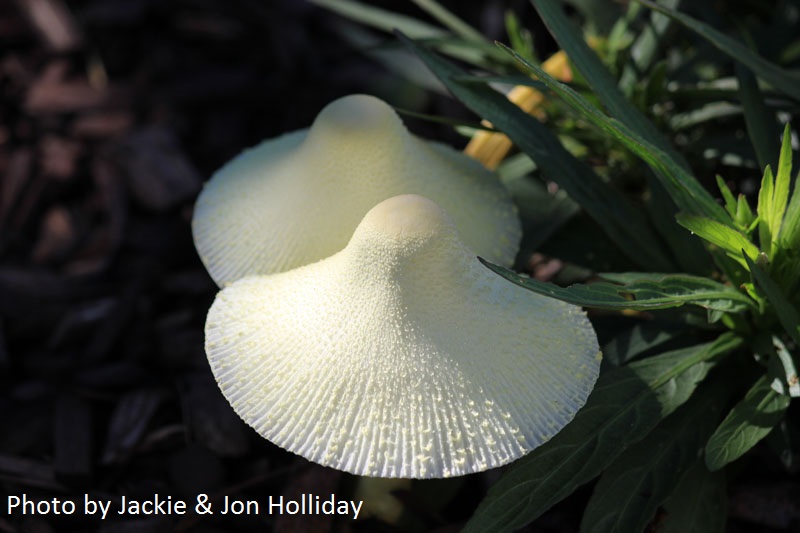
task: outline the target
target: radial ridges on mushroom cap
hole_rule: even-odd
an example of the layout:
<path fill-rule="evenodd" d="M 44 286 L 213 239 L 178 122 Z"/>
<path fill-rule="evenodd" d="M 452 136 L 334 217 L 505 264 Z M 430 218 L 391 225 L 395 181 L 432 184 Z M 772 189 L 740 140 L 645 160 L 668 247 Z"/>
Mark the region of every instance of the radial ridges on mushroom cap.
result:
<path fill-rule="evenodd" d="M 343 251 L 316 263 L 276 275 L 247 277 L 222 289 L 210 310 L 206 325 L 206 351 L 221 389 L 239 415 L 266 438 L 313 461 L 353 473 L 379 477 L 450 477 L 492 468 L 514 460 L 549 439 L 570 420 L 586 400 L 599 370 L 599 350 L 592 328 L 581 309 L 525 290 L 492 273 L 462 244 L 444 212 L 430 201 L 409 194 L 387 200 L 370 210 Z"/>
<path fill-rule="evenodd" d="M 478 254 L 498 264 L 510 265 L 515 257 L 521 236 L 520 223 L 509 195 L 495 175 L 459 152 L 442 144 L 422 140 L 410 134 L 390 106 L 371 96 L 354 95 L 332 102 L 320 113 L 311 128 L 270 140 L 242 153 L 219 170 L 206 185 L 197 202 L 192 224 L 196 247 L 211 276 L 220 286 L 248 275 L 281 272 L 325 258 L 341 250 L 366 212 L 384 199 L 403 193 L 423 194 L 440 204 L 454 221 L 465 242 Z"/>

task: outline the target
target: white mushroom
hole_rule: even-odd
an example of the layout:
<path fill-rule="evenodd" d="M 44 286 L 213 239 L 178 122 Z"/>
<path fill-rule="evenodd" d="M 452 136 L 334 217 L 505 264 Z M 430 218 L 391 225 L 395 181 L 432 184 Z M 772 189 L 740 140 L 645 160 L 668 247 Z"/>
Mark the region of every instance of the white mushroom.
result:
<path fill-rule="evenodd" d="M 399 194 L 416 193 L 433 199 L 450 214 L 468 246 L 490 261 L 507 266 L 513 262 L 521 237 L 520 222 L 509 195 L 496 176 L 477 162 L 445 145 L 422 140 L 410 134 L 391 107 L 375 97 L 354 94 L 331 103 L 319 114 L 312 127 L 269 140 L 239 155 L 219 170 L 206 185 L 197 201 L 192 225 L 196 247 L 211 276 L 220 286 L 248 275 L 274 273 L 302 266 L 330 256 L 344 247 L 367 211 L 383 200 Z"/>
<path fill-rule="evenodd" d="M 460 241 L 453 223 L 434 202 L 416 195 L 403 195 L 381 202 L 366 215 L 345 249 L 325 260 L 280 274 L 243 278 L 221 290 L 209 312 L 206 325 L 206 352 L 220 388 L 241 418 L 267 439 L 314 462 L 357 474 L 378 477 L 427 478 L 457 476 L 504 465 L 545 442 L 571 420 L 588 396 L 598 375 L 600 356 L 594 331 L 580 308 L 527 291 L 490 272 Z"/>

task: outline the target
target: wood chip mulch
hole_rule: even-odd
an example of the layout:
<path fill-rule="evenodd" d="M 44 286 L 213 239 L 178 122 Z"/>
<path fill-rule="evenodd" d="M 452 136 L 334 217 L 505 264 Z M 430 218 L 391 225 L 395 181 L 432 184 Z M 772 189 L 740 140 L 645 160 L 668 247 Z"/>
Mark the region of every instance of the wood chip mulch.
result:
<path fill-rule="evenodd" d="M 84 498 L 112 500 L 111 514 L 120 509 L 121 497 L 146 499 L 158 494 L 186 500 L 191 510 L 197 494 L 206 494 L 216 503 L 226 496 L 260 501 L 310 488 L 347 493 L 340 474 L 309 463 L 263 440 L 240 421 L 218 391 L 205 358 L 202 338 L 205 314 L 217 290 L 195 254 L 189 225 L 194 199 L 211 172 L 246 146 L 289 130 L 307 126 L 320 108 L 334 98 L 358 90 L 358 76 L 376 67 L 351 52 L 326 29 L 331 16 L 296 1 L 109 1 L 17 0 L 0 3 L 0 224 L 0 505 L 0 532 L 121 531 L 346 531 L 355 527 L 345 518 L 281 520 L 268 515 L 227 517 L 117 515 L 103 520 L 83 513 Z M 7 496 L 24 496 L 32 502 L 75 501 L 75 514 L 6 513 Z M 329 65 L 331 54 L 348 60 L 346 68 Z"/>

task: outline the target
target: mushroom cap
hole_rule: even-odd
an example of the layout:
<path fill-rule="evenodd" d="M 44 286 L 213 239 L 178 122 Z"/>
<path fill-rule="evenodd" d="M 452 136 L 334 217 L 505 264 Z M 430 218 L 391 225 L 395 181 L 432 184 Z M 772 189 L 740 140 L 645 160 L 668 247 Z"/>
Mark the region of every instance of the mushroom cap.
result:
<path fill-rule="evenodd" d="M 368 210 L 387 198 L 404 193 L 417 193 L 433 199 L 450 214 L 468 246 L 490 261 L 507 266 L 513 263 L 521 238 L 521 225 L 509 194 L 494 174 L 472 159 L 445 145 L 422 140 L 410 134 L 392 108 L 379 99 L 364 95 L 352 95 L 333 102 L 323 109 L 310 129 L 290 133 L 247 150 L 222 167 L 205 186 L 197 201 L 192 224 L 196 248 L 209 273 L 219 286 L 249 275 L 276 273 L 308 264 L 330 256 L 343 248 Z"/>
<path fill-rule="evenodd" d="M 206 352 L 219 386 L 239 416 L 265 438 L 312 461 L 356 474 L 377 477 L 431 478 L 462 475 L 506 464 L 545 442 L 570 421 L 586 399 L 598 375 L 600 356 L 595 332 L 580 308 L 522 289 L 485 268 L 460 241 L 453 223 L 436 203 L 416 195 L 403 195 L 384 201 L 369 211 L 344 250 L 320 262 L 279 274 L 244 278 L 227 286 L 217 296 L 206 321 Z"/>

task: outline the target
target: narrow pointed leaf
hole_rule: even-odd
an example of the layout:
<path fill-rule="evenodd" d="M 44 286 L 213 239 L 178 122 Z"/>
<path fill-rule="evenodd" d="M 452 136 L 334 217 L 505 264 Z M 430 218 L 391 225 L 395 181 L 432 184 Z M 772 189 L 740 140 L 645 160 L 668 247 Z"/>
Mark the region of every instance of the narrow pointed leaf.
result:
<path fill-rule="evenodd" d="M 794 181 L 794 188 L 790 199 L 788 203 L 781 230 L 780 239 L 782 246 L 786 249 L 793 250 L 800 249 L 800 177 L 796 177 Z"/>
<path fill-rule="evenodd" d="M 513 48 L 519 53 L 524 56 L 532 59 L 535 57 L 535 53 L 532 35 L 522 24 L 518 17 L 513 11 L 510 10 L 505 13 L 505 22 L 506 32 Z"/>
<path fill-rule="evenodd" d="M 598 474 L 620 454 L 625 447 L 641 439 L 662 419 L 685 402 L 713 365 L 712 360 L 739 347 L 742 340 L 726 333 L 714 342 L 674 351 L 633 363 L 602 375 L 584 407 L 566 427 L 549 441 L 518 461 L 491 489 L 464 530 L 468 533 L 489 531 L 496 532 L 511 531 L 528 523 Z"/>
<path fill-rule="evenodd" d="M 800 175 L 794 179 L 793 192 L 787 202 L 777 241 L 787 250 L 800 250 Z M 792 162 L 793 154 L 791 144 L 791 132 L 788 123 L 784 130 L 777 172 L 776 180 L 781 182 L 781 188 L 786 187 L 788 197 L 788 190 L 791 180 Z"/>
<path fill-rule="evenodd" d="M 677 205 L 682 209 L 692 213 L 704 215 L 723 223 L 730 223 L 730 218 L 725 211 L 687 170 L 661 149 L 643 138 L 628 126 L 616 119 L 607 116 L 570 87 L 556 80 L 539 67 L 503 45 L 499 45 L 503 48 L 565 102 L 598 128 L 615 138 L 649 165 Z"/>
<path fill-rule="evenodd" d="M 744 194 L 740 194 L 737 200 L 735 219 L 736 224 L 748 234 L 754 229 L 755 217 L 751 209 L 747 199 Z"/>
<path fill-rule="evenodd" d="M 800 312 L 794 307 L 778 284 L 770 277 L 768 273 L 748 257 L 744 253 L 744 258 L 757 286 L 774 308 L 778 319 L 788 334 L 793 338 L 796 343 L 800 344 Z"/>
<path fill-rule="evenodd" d="M 667 140 L 655 126 L 629 101 L 618 87 L 616 81 L 609 71 L 585 41 L 579 29 L 568 19 L 563 10 L 563 4 L 556 0 L 532 0 L 532 3 L 550 32 L 567 55 L 575 67 L 590 84 L 594 92 L 612 116 L 626 125 L 640 136 L 661 149 L 680 165 L 687 166 L 684 160 L 671 146 Z"/>
<path fill-rule="evenodd" d="M 454 96 L 479 115 L 492 123 L 495 128 L 504 132 L 518 146 L 531 157 L 548 178 L 557 183 L 597 222 L 622 251 L 639 264 L 646 264 L 653 270 L 673 270 L 673 263 L 657 245 L 658 239 L 642 213 L 634 208 L 623 195 L 602 181 L 590 167 L 578 160 L 566 150 L 556 136 L 535 118 L 525 113 L 501 94 L 483 84 L 457 82 L 456 78 L 465 76 L 463 70 L 401 35 L 401 39 L 418 55 L 447 87 Z"/>
<path fill-rule="evenodd" d="M 731 217 L 735 217 L 737 212 L 737 202 L 735 198 L 730 190 L 728 186 L 721 176 L 717 175 L 716 179 L 718 187 L 719 188 L 725 202 L 725 208 L 731 216 Z"/>
<path fill-rule="evenodd" d="M 631 274 L 602 275 L 616 283 L 598 282 L 587 284 L 579 284 L 563 287 L 519 275 L 509 270 L 482 260 L 484 264 L 507 279 L 529 290 L 574 304 L 592 308 L 607 309 L 653 310 L 676 307 L 686 304 L 698 305 L 705 308 L 728 312 L 738 312 L 754 307 L 751 299 L 736 289 L 704 277 L 686 275 L 646 274 L 639 273 Z"/>
<path fill-rule="evenodd" d="M 775 392 L 770 386 L 770 379 L 763 375 L 750 389 L 743 400 L 736 405 L 715 431 L 706 445 L 706 466 L 713 471 L 718 470 L 740 457 L 766 436 L 781 419 L 790 402 L 790 397 Z"/>
<path fill-rule="evenodd" d="M 700 35 L 718 49 L 733 59 L 743 63 L 757 75 L 778 90 L 796 101 L 799 97 L 797 88 L 800 84 L 800 75 L 786 70 L 764 59 L 742 43 L 731 38 L 710 26 L 684 14 L 647 0 L 635 0 L 638 2 L 679 22 L 688 28 Z"/>
<path fill-rule="evenodd" d="M 736 71 L 739 87 L 739 94 L 749 137 L 755 151 L 760 169 L 770 165 L 775 165 L 774 156 L 775 158 L 774 136 L 776 132 L 776 124 L 774 118 L 774 113 L 767 109 L 764 97 L 752 72 L 741 64 L 737 62 Z"/>
<path fill-rule="evenodd" d="M 496 48 L 484 40 L 478 42 L 473 40 L 467 41 L 442 28 L 408 16 L 355 0 L 309 0 L 314 4 L 327 9 L 348 19 L 372 28 L 389 33 L 396 30 L 400 31 L 414 39 L 424 40 L 443 53 L 447 55 L 474 65 L 487 67 L 496 66 L 498 61 L 504 61 L 505 56 L 497 53 Z M 488 64 L 485 57 L 492 57 L 492 63 Z M 401 71 L 409 67 L 405 65 L 397 68 Z M 373 50 L 371 55 L 384 56 Z M 405 58 L 406 64 L 409 59 Z"/>
<path fill-rule="evenodd" d="M 759 245 L 767 252 L 771 252 L 771 246 L 773 239 L 773 235 L 772 231 L 774 215 L 773 211 L 774 179 L 771 169 L 768 165 L 764 171 L 757 202 L 758 223 Z"/>
<path fill-rule="evenodd" d="M 403 32 L 412 38 L 423 39 L 445 37 L 449 33 L 443 29 L 408 16 L 386 10 L 353 0 L 309 0 L 313 3 L 330 10 L 349 19 L 383 31 L 390 32 L 396 29 Z"/>
<path fill-rule="evenodd" d="M 641 78 L 641 73 L 647 73 L 652 67 L 654 60 L 658 57 L 658 53 L 664 38 L 673 22 L 670 18 L 657 13 L 651 13 L 649 19 L 637 34 L 635 42 L 630 46 L 630 57 L 626 63 L 620 78 L 620 85 L 627 93 L 631 90 L 633 85 Z M 681 0 L 661 0 L 669 7 L 677 7 Z M 634 9 L 642 7 L 632 4 L 629 8 L 629 13 L 635 13 Z"/>
<path fill-rule="evenodd" d="M 787 124 L 784 130 L 781 147 L 778 165 L 776 168 L 774 187 L 772 211 L 773 211 L 773 219 L 771 225 L 771 232 L 774 241 L 778 241 L 781 229 L 782 222 L 787 209 L 791 179 L 792 155 L 791 143 L 789 125 Z"/>
<path fill-rule="evenodd" d="M 733 256 L 736 260 L 744 265 L 741 258 L 741 249 L 745 251 L 749 257 L 754 258 L 759 255 L 759 249 L 748 240 L 746 236 L 737 230 L 713 220 L 707 218 L 682 213 L 677 216 L 677 220 L 680 225 L 712 244 L 721 248 Z"/>
<path fill-rule="evenodd" d="M 460 128 L 464 128 L 470 130 L 479 130 L 494 133 L 494 129 L 487 125 L 479 122 L 454 119 L 449 117 L 424 113 L 398 107 L 393 107 L 397 113 L 402 116 L 411 117 L 430 122 L 450 126 L 455 129 Z"/>
<path fill-rule="evenodd" d="M 486 43 L 488 42 L 482 34 L 441 5 L 435 0 L 412 0 L 412 2 L 428 13 L 446 27 L 456 34 L 469 41 L 480 43 Z"/>
<path fill-rule="evenodd" d="M 464 74 L 451 77 L 452 81 L 465 84 L 469 83 L 482 84 L 493 84 L 516 85 L 520 85 L 533 88 L 539 91 L 543 91 L 547 89 L 544 84 L 528 76 L 521 74 L 510 74 L 496 75 L 492 74 L 486 75 L 477 75 L 464 73 Z"/>

